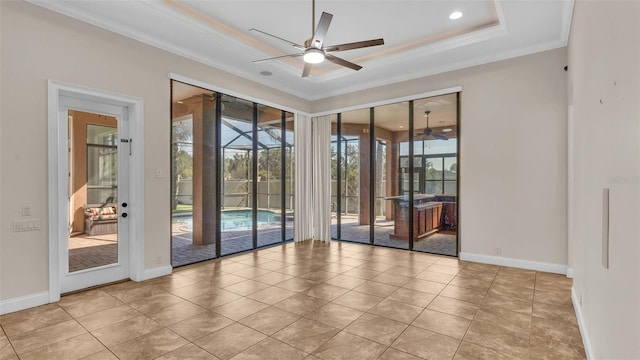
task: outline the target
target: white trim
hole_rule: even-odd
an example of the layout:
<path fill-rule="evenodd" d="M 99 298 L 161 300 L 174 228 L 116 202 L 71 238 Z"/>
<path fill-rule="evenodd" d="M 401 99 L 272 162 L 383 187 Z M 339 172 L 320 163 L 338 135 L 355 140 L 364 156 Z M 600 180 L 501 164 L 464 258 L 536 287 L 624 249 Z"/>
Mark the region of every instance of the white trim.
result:
<path fill-rule="evenodd" d="M 459 256 L 460 260 L 496 265 L 512 267 L 532 270 L 566 275 L 567 271 L 567 265 L 548 263 L 503 257 L 480 254 L 461 252 Z"/>
<path fill-rule="evenodd" d="M 386 99 L 362 104 L 351 105 L 347 107 L 339 108 L 313 113 L 309 116 L 316 117 L 328 115 L 372 107 L 381 106 L 418 99 L 462 92 L 462 86 L 454 86 L 447 88 L 435 90 L 422 93 L 414 94 L 390 99 Z"/>
<path fill-rule="evenodd" d="M 59 137 L 58 132 L 58 120 L 59 88 L 49 81 L 48 86 L 48 196 L 48 208 L 49 226 L 48 230 L 49 246 L 49 302 L 55 302 L 60 300 L 59 253 L 59 243 L 58 239 L 59 223 L 56 215 L 58 211 L 58 141 Z"/>
<path fill-rule="evenodd" d="M 164 265 L 166 266 L 162 266 L 154 268 L 144 270 L 143 280 L 148 280 L 159 277 L 169 275 L 173 272 L 173 267 L 169 265 Z"/>
<path fill-rule="evenodd" d="M 48 291 L 45 291 L 16 298 L 0 301 L 0 315 L 2 315 L 42 305 L 49 303 L 50 295 Z"/>
<path fill-rule="evenodd" d="M 573 280 L 574 276 L 574 269 L 571 267 L 567 267 L 566 274 L 566 275 L 568 278 L 572 278 Z"/>
<path fill-rule="evenodd" d="M 208 83 L 174 73 L 169 73 L 168 76 L 169 79 L 210 90 L 223 93 L 229 95 L 265 105 L 273 107 L 290 112 L 301 114 L 307 116 L 313 116 L 306 111 L 304 111 L 258 98 L 233 90 Z"/>
<path fill-rule="evenodd" d="M 66 193 L 66 188 L 60 189 L 65 184 L 60 184 L 58 179 L 60 171 L 58 161 L 61 147 L 59 143 L 60 136 L 58 122 L 59 105 L 61 96 L 68 96 L 128 107 L 129 135 L 133 140 L 131 144 L 132 155 L 129 162 L 130 184 L 130 190 L 129 201 L 131 205 L 130 211 L 132 215 L 129 221 L 129 263 L 128 276 L 135 281 L 141 281 L 144 277 L 144 148 L 144 135 L 143 98 L 136 97 L 98 90 L 52 80 L 48 80 L 48 153 L 49 231 L 49 281 L 48 302 L 55 302 L 59 300 L 61 291 L 60 274 L 60 233 L 59 202 L 58 197 L 61 192 Z"/>
<path fill-rule="evenodd" d="M 582 311 L 582 305 L 581 305 L 574 285 L 571 290 L 571 296 L 572 302 L 575 312 L 579 328 L 583 342 L 583 346 L 588 360 L 594 359 L 592 346 L 588 334 L 584 318 Z"/>

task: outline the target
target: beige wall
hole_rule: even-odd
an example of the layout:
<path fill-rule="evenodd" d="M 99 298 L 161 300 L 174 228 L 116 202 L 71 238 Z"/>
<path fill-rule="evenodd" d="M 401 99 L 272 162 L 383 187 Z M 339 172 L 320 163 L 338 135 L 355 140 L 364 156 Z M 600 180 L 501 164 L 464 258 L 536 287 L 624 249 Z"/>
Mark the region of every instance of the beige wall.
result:
<path fill-rule="evenodd" d="M 575 268 L 574 285 L 578 306 L 584 316 L 584 324 L 594 359 L 640 359 L 640 148 L 640 1 L 576 1 L 568 50 L 569 67 L 570 175 L 570 263 Z M 610 268 L 602 268 L 602 188 L 610 188 Z"/>
<path fill-rule="evenodd" d="M 0 195 L 1 226 L 0 231 L 0 300 L 11 299 L 48 290 L 47 133 L 47 80 L 51 79 L 143 98 L 145 120 L 145 169 L 145 265 L 147 269 L 170 264 L 170 145 L 170 95 L 168 74 L 172 72 L 237 91 L 250 96 L 304 111 L 310 110 L 308 102 L 252 82 L 100 29 L 21 1 L 0 1 L 0 39 L 2 46 L 1 63 L 1 130 L 0 149 L 2 168 Z M 30 206 L 34 217 L 42 220 L 41 231 L 13 233 L 11 221 L 21 219 L 21 208 L 24 204 Z M 164 176 L 160 180 L 154 176 L 157 168 Z"/>
<path fill-rule="evenodd" d="M 461 143 L 460 162 L 460 231 L 462 252 L 496 256 L 496 248 L 501 248 L 501 256 L 511 258 L 563 265 L 567 265 L 566 184 L 567 179 L 566 142 L 566 73 L 562 70 L 566 63 L 566 49 L 556 49 L 551 51 L 423 78 L 317 101 L 312 104 L 312 112 L 319 112 L 448 88 L 462 85 L 460 139 Z"/>

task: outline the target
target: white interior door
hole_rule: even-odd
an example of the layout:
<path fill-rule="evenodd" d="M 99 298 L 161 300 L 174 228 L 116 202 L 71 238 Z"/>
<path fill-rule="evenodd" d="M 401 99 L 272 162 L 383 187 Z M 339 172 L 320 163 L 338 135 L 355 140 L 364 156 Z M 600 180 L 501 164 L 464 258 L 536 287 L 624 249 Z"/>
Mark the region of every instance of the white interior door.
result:
<path fill-rule="evenodd" d="M 60 172 L 65 175 L 67 193 L 58 195 L 59 201 L 66 211 L 61 211 L 59 228 L 60 250 L 60 292 L 64 293 L 129 278 L 129 193 L 129 158 L 131 154 L 131 140 L 129 136 L 128 108 L 81 98 L 61 96 L 59 107 L 60 144 L 67 147 L 59 152 Z"/>

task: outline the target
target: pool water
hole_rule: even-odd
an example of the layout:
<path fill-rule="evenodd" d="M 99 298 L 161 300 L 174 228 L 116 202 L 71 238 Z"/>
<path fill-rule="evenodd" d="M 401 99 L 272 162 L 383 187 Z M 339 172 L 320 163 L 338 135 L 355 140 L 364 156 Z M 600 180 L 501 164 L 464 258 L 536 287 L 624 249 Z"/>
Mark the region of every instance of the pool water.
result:
<path fill-rule="evenodd" d="M 242 210 L 225 210 L 221 212 L 221 232 L 251 230 L 252 228 L 252 210 L 240 209 Z M 268 210 L 257 210 L 257 224 L 258 228 L 267 225 L 276 223 L 279 224 L 281 217 L 281 215 Z M 191 231 L 193 228 L 193 220 L 192 216 L 186 216 L 182 217 L 174 217 L 173 222 L 183 224 L 185 229 Z"/>

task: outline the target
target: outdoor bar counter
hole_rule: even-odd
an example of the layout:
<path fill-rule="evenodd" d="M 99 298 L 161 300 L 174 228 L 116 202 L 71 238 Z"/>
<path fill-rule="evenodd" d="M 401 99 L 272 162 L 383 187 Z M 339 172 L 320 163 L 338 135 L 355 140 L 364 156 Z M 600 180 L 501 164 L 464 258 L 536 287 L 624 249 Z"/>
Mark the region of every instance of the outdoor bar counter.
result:
<path fill-rule="evenodd" d="M 414 194 L 413 226 L 414 232 L 414 241 L 419 240 L 443 229 L 457 229 L 457 220 L 456 195 L 426 194 Z M 384 200 L 395 201 L 394 233 L 389 236 L 393 239 L 409 240 L 409 199 L 408 195 L 386 197 Z"/>

